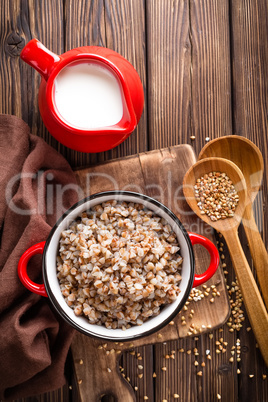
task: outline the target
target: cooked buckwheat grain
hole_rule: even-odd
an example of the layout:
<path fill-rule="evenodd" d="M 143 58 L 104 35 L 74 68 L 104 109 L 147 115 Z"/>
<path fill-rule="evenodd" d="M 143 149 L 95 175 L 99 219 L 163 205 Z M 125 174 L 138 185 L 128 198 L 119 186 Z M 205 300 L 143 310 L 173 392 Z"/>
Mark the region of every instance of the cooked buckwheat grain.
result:
<path fill-rule="evenodd" d="M 176 299 L 180 291 L 179 286 L 181 279 L 180 273 L 182 258 L 178 253 L 179 245 L 175 234 L 165 220 L 147 209 L 141 204 L 111 200 L 98 205 L 87 211 L 82 213 L 61 235 L 57 260 L 57 275 L 62 293 L 67 304 L 73 309 L 75 314 L 86 316 L 90 323 L 105 326 L 112 329 L 119 328 L 124 330 L 134 325 L 140 325 L 150 317 L 158 315 L 162 306 L 172 302 Z"/>

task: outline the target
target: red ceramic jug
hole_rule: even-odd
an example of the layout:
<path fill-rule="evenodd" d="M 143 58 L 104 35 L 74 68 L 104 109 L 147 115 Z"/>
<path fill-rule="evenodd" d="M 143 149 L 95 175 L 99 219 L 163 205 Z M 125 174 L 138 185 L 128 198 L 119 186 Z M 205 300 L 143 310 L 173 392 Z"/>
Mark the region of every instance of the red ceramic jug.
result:
<path fill-rule="evenodd" d="M 42 76 L 39 92 L 39 109 L 45 125 L 50 133 L 61 143 L 72 149 L 84 152 L 102 152 L 115 147 L 124 141 L 136 127 L 142 113 L 144 102 L 144 94 L 142 84 L 138 74 L 132 65 L 118 53 L 110 49 L 96 46 L 86 46 L 71 50 L 59 56 L 51 52 L 37 39 L 32 39 L 23 49 L 20 58 L 36 69 Z M 83 100 L 75 98 L 72 93 L 68 93 L 67 86 L 63 87 L 65 91 L 64 96 L 69 102 L 73 102 L 73 109 L 79 112 L 74 118 L 78 119 L 78 125 L 68 121 L 68 114 L 72 115 L 72 103 L 68 105 L 67 119 L 59 109 L 56 100 L 56 90 L 57 80 L 73 67 L 85 69 L 87 65 L 100 70 L 101 74 L 109 75 L 117 83 L 122 112 L 118 121 L 106 124 L 106 115 L 108 111 L 113 119 L 113 102 L 111 102 L 111 108 L 97 111 L 92 112 L 98 117 L 99 125 L 92 128 L 79 126 L 79 118 L 87 117 L 83 111 L 85 106 L 89 116 L 95 101 L 91 92 L 86 89 L 83 94 Z M 101 91 L 97 88 L 94 96 L 99 95 L 99 103 L 102 104 Z M 72 85 L 69 78 L 67 73 L 65 81 L 68 85 Z M 108 94 L 104 94 L 103 103 L 107 102 Z M 76 81 L 73 81 L 73 91 L 76 91 Z M 80 75 L 80 84 L 83 79 Z M 87 100 L 89 105 L 87 109 Z"/>

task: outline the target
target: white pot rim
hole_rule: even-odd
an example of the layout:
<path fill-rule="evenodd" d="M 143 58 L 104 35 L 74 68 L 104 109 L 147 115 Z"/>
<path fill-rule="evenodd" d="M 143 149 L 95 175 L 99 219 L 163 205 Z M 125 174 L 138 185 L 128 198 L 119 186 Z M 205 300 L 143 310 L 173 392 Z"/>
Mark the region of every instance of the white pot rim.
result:
<path fill-rule="evenodd" d="M 160 202 L 144 194 L 126 191 L 106 191 L 91 195 L 79 201 L 63 214 L 53 227 L 46 242 L 43 255 L 42 263 L 44 283 L 47 294 L 54 308 L 60 316 L 77 330 L 86 335 L 95 337 L 105 341 L 122 342 L 136 339 L 150 335 L 158 331 L 170 322 L 179 312 L 183 307 L 188 298 L 193 285 L 195 268 L 193 249 L 189 235 L 176 215 Z M 159 315 L 149 319 L 140 326 L 134 326 L 124 331 L 120 329 L 107 329 L 107 327 L 90 324 L 85 317 L 76 317 L 72 309 L 67 304 L 61 294 L 59 285 L 56 275 L 56 257 L 59 239 L 61 232 L 69 226 L 76 216 L 90 207 L 112 199 L 117 199 L 128 202 L 136 202 L 144 204 L 149 209 L 153 210 L 156 214 L 165 218 L 177 235 L 183 259 L 182 268 L 182 281 L 180 287 L 181 291 L 176 301 L 163 308 Z"/>

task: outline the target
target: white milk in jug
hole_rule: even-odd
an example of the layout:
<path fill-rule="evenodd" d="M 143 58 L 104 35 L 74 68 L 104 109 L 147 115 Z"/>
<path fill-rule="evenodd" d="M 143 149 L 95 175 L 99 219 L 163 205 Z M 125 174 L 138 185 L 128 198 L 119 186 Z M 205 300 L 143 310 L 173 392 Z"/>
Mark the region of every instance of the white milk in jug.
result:
<path fill-rule="evenodd" d="M 123 115 L 123 107 L 122 96 L 119 82 L 116 76 L 108 69 L 96 63 L 83 62 L 68 66 L 62 69 L 55 80 L 55 103 L 59 114 L 66 123 L 74 127 L 81 129 L 93 129 L 115 125 L 120 121 Z"/>

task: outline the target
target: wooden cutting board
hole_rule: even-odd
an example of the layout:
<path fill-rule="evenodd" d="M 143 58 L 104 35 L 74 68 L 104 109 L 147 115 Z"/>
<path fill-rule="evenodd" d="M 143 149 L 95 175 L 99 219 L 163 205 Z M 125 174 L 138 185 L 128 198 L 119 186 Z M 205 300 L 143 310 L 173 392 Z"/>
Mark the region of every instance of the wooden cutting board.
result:
<path fill-rule="evenodd" d="M 122 343 L 105 343 L 82 334 L 77 333 L 72 344 L 72 350 L 75 372 L 78 385 L 78 390 L 82 402 L 97 402 L 103 394 L 113 394 L 119 401 L 126 402 L 135 401 L 135 396 L 133 390 L 120 374 L 118 361 L 122 352 L 128 349 L 142 345 L 162 342 L 203 333 L 222 325 L 228 318 L 230 311 L 229 302 L 222 269 L 220 266 L 212 279 L 208 281 L 207 286 L 215 285 L 221 296 L 214 297 L 214 302 L 210 302 L 211 296 L 205 297 L 200 301 L 190 303 L 188 310 L 181 313 L 174 319 L 173 325 L 168 325 L 159 332 L 147 337 L 132 342 Z M 107 190 L 123 190 L 134 191 L 146 194 L 159 200 L 172 210 L 179 218 L 187 230 L 204 235 L 215 242 L 211 228 L 201 222 L 189 208 L 183 196 L 182 187 L 183 178 L 189 167 L 195 163 L 196 157 L 192 148 L 188 145 L 181 145 L 170 148 L 152 151 L 113 161 L 75 172 L 81 188 L 81 197 Z M 201 274 L 209 264 L 209 257 L 207 251 L 200 246 L 195 246 L 196 272 Z M 181 314 L 186 318 L 187 325 L 182 325 Z M 191 319 L 189 315 L 192 308 L 194 308 L 194 315 Z M 191 331 L 190 324 L 195 324 Z"/>

